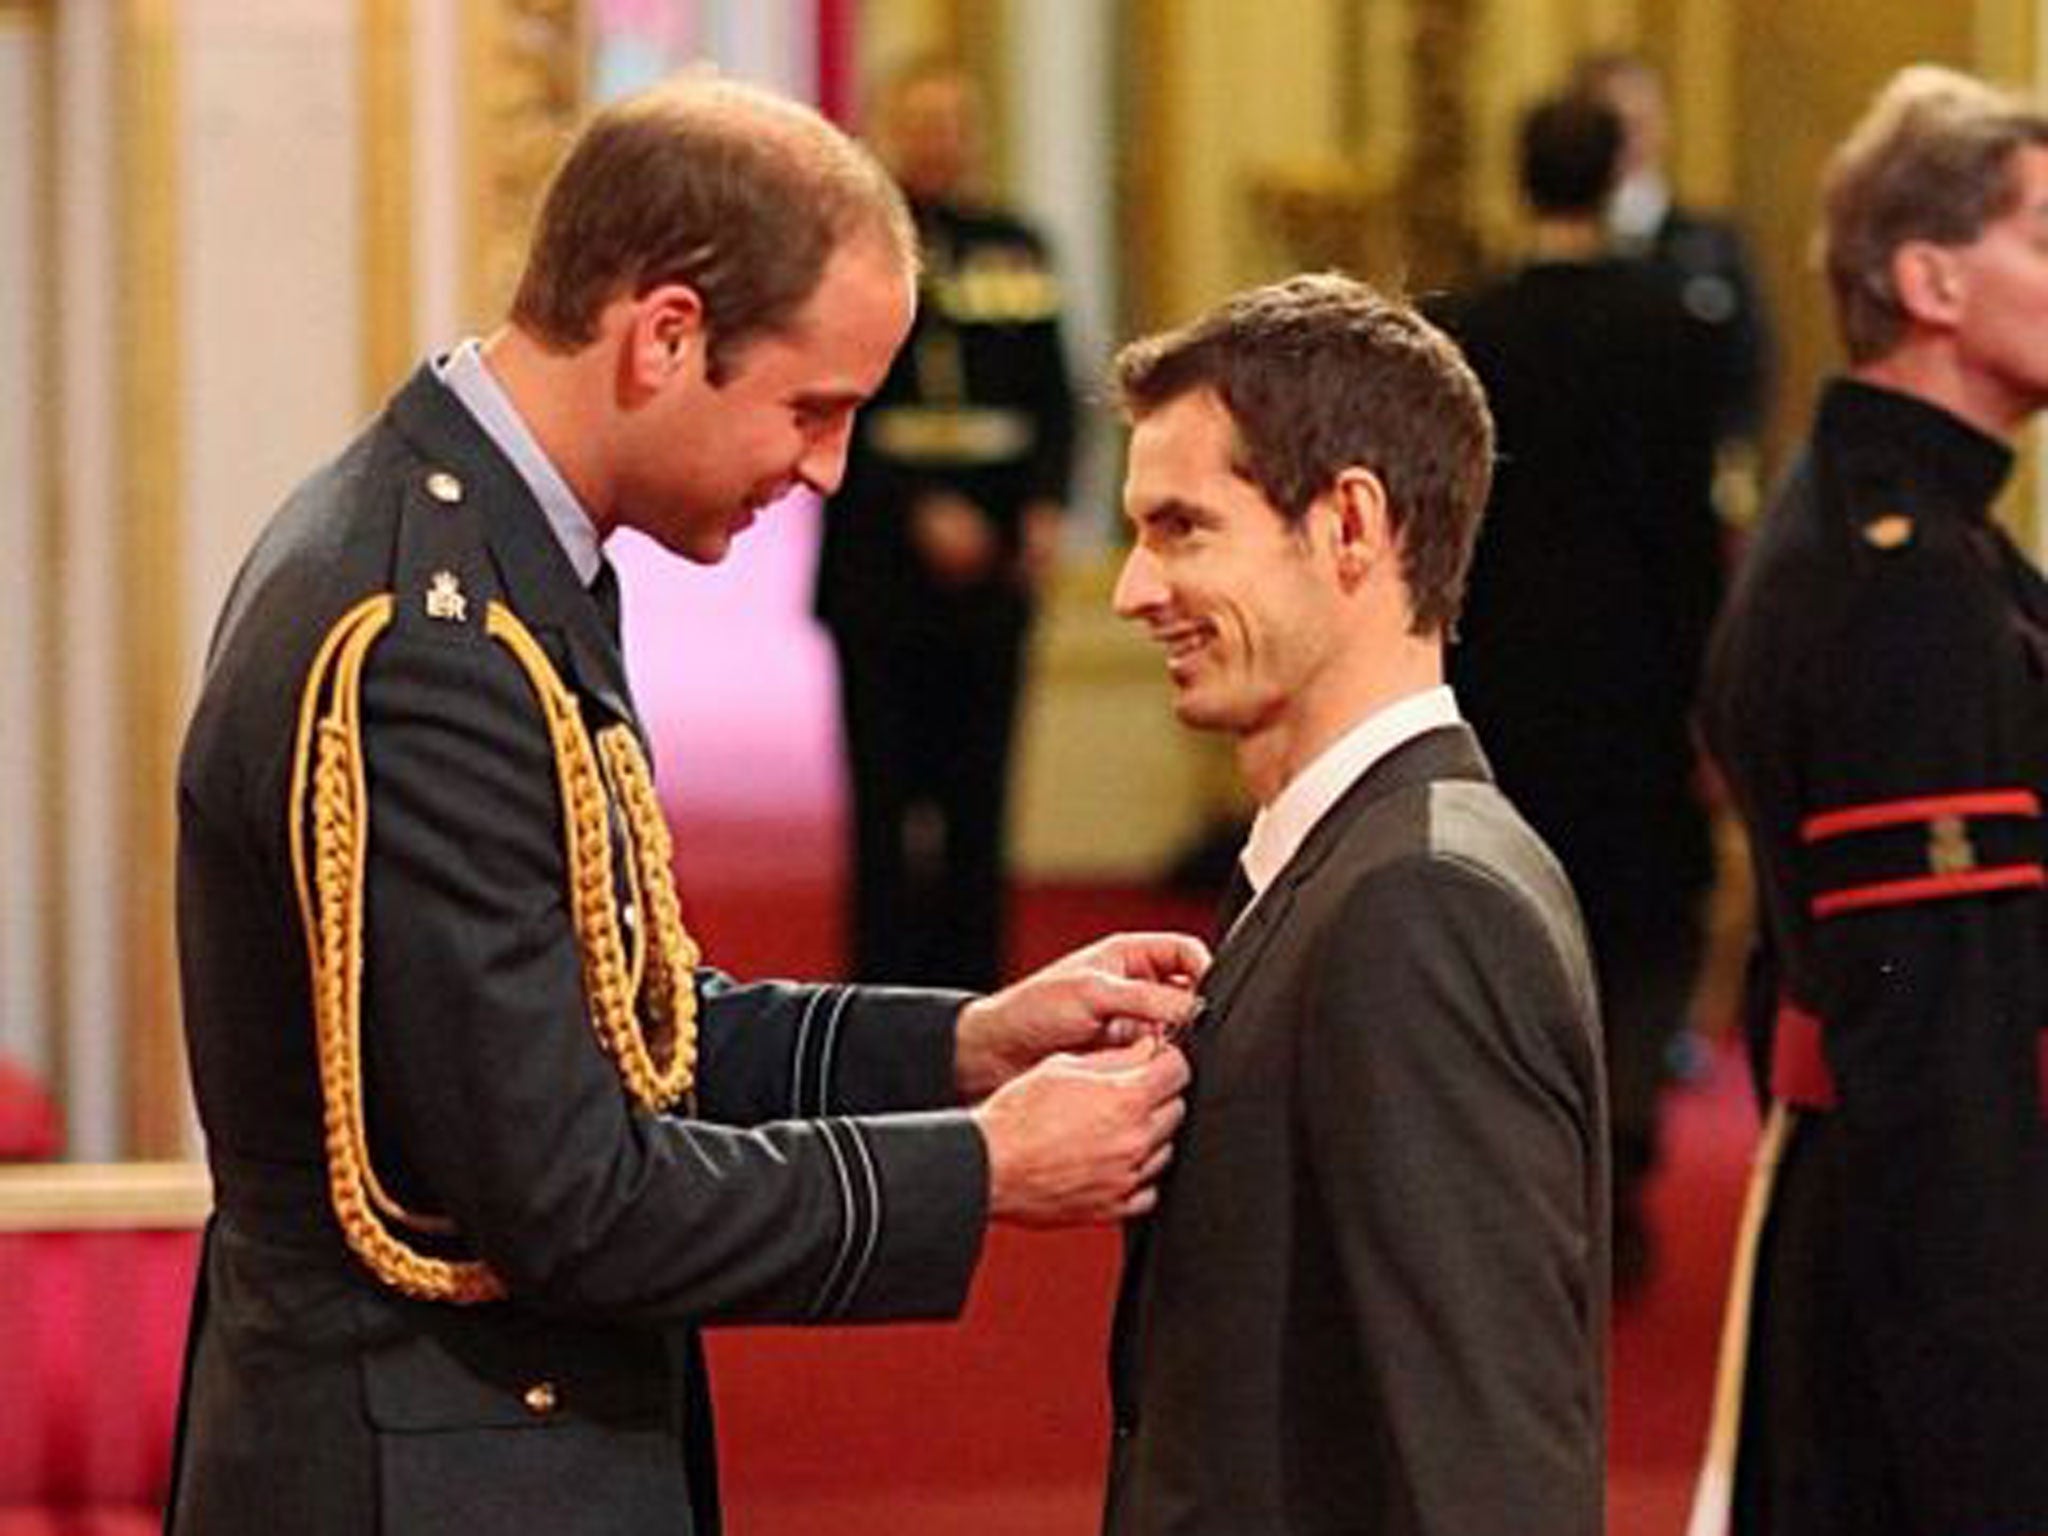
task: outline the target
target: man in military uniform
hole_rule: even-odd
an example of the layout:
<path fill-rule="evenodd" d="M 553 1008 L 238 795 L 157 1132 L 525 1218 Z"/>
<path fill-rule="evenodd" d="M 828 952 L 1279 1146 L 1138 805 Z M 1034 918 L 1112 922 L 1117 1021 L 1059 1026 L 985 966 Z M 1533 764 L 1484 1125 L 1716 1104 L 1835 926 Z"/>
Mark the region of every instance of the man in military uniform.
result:
<path fill-rule="evenodd" d="M 855 409 L 879 383 L 911 320 L 913 239 L 900 199 L 880 167 L 811 112 L 756 91 L 697 79 L 607 109 L 577 143 L 552 184 L 509 326 L 422 369 L 363 436 L 303 486 L 260 538 L 227 600 L 181 763 L 180 932 L 188 1045 L 217 1197 L 195 1306 L 170 1523 L 179 1533 L 714 1532 L 718 1523 L 699 1322 L 947 1317 L 962 1305 L 987 1223 L 1105 1220 L 1148 1207 L 1186 1065 L 1142 1027 L 1182 1023 L 1204 952 L 1167 935 L 1107 940 L 997 996 L 736 983 L 703 968 L 679 918 L 667 844 L 622 663 L 604 536 L 629 525 L 690 560 L 715 563 L 752 518 L 795 485 L 833 489 Z"/>
<path fill-rule="evenodd" d="M 2012 462 L 2009 439 L 2048 402 L 2048 114 L 1949 71 L 1920 67 L 1899 74 L 1837 152 L 1825 180 L 1824 259 L 1851 372 L 1825 388 L 1811 436 L 1742 574 L 1710 658 L 1706 717 L 1712 747 L 1726 768 L 1754 846 L 1764 932 L 1752 992 L 1760 1060 L 1775 1099 L 1761 1162 L 1777 1170 L 1756 1262 L 1741 1430 L 1721 1424 L 1703 1492 L 1733 1476 L 1734 1529 L 1746 1536 L 2016 1536 L 2048 1530 L 2048 1133 L 2043 1025 L 2048 1025 L 2048 906 L 2041 800 L 2048 772 L 2048 586 L 1989 516 Z M 1745 1365 L 1738 1340 L 1723 1369 Z"/>
<path fill-rule="evenodd" d="M 969 197 L 978 137 L 975 88 L 957 66 L 921 59 L 890 77 L 877 107 L 877 147 L 910 200 L 924 256 L 923 300 L 913 333 L 854 432 L 844 485 L 827 510 L 815 604 L 837 650 L 851 798 L 850 968 L 862 980 L 929 978 L 977 989 L 995 984 L 1003 965 L 1006 818 L 1014 726 L 1033 602 L 1051 563 L 1073 455 L 1074 409 L 1060 336 L 1058 295 L 1044 242 L 1021 220 Z"/>

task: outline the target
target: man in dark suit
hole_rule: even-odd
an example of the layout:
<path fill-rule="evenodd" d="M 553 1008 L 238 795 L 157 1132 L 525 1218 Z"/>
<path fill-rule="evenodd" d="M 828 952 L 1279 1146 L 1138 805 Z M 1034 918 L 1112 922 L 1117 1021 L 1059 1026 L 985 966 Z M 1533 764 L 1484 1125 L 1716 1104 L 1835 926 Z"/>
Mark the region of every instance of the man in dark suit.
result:
<path fill-rule="evenodd" d="M 851 799 L 850 967 L 858 979 L 885 982 L 914 977 L 974 988 L 993 986 L 1003 972 L 1007 811 L 1015 720 L 1036 593 L 1050 570 L 1071 467 L 1075 414 L 1061 338 L 1059 290 L 1045 243 L 1031 225 L 975 195 L 980 116 L 974 82 L 951 62 L 921 58 L 890 77 L 877 108 L 876 147 L 908 197 L 923 253 L 920 309 L 910 337 L 852 434 L 844 482 L 827 511 L 817 576 L 816 607 L 837 652 Z"/>
<path fill-rule="evenodd" d="M 853 411 L 880 381 L 911 320 L 913 239 L 897 192 L 874 162 L 811 112 L 761 93 L 702 79 L 647 94 L 601 113 L 555 176 L 509 326 L 422 369 L 366 433 L 301 488 L 257 542 L 222 614 L 181 764 L 180 935 L 189 1052 L 217 1195 L 194 1313 L 170 1523 L 177 1532 L 715 1532 L 719 1517 L 698 1323 L 946 1317 L 960 1308 L 990 1219 L 1050 1225 L 1142 1211 L 1178 1113 L 1179 1053 L 1147 1040 L 1047 1062 L 1186 1015 L 1202 947 L 1161 935 L 1107 940 L 997 996 L 736 983 L 700 967 L 682 923 L 619 644 L 605 535 L 629 525 L 690 560 L 714 563 L 758 513 L 797 483 L 828 493 L 841 472 Z"/>
<path fill-rule="evenodd" d="M 1114 1434 L 1105 1527 L 1112 1536 L 1370 1533 L 1374 1536 L 1590 1536 L 1602 1528 L 1608 1229 L 1603 1088 L 1593 980 L 1571 892 L 1557 864 L 1497 790 L 1443 680 L 1443 655 L 1488 483 L 1492 433 L 1480 386 L 1449 341 L 1412 311 L 1347 278 L 1301 277 L 1235 297 L 1186 329 L 1136 344 L 1119 359 L 1119 392 L 1134 423 L 1124 507 L 1136 535 L 1114 602 L 1163 646 L 1180 720 L 1230 735 L 1259 809 L 1206 993 L 1187 1120 L 1155 1215 L 1133 1226 L 1111 1348 Z"/>

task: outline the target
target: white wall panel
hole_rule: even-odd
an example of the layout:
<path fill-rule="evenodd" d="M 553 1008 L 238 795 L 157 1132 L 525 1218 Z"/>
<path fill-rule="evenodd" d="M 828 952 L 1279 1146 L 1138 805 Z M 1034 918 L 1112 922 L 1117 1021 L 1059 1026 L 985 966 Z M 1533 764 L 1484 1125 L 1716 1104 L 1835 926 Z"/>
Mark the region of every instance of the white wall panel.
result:
<path fill-rule="evenodd" d="M 411 11 L 413 217 L 411 224 L 415 346 L 421 355 L 447 348 L 460 339 L 462 252 L 462 38 L 457 0 L 414 0 Z"/>
<path fill-rule="evenodd" d="M 181 224 L 180 316 L 182 322 L 186 681 L 193 682 L 219 603 L 249 542 L 286 492 L 339 448 L 360 417 L 361 329 L 355 7 L 326 0 L 187 0 L 180 10 Z"/>
<path fill-rule="evenodd" d="M 1040 0 L 1012 11 L 1015 31 L 1009 51 L 1009 142 L 1015 146 L 1017 201 L 1053 240 L 1063 284 L 1068 365 L 1091 395 L 1115 346 L 1114 164 L 1114 0 Z M 1118 437 L 1099 411 L 1083 413 L 1082 458 L 1077 466 L 1071 539 L 1105 538 L 1115 522 L 1121 469 Z"/>
<path fill-rule="evenodd" d="M 61 606 L 59 653 L 48 684 L 61 698 L 63 769 L 63 1086 L 70 1156 L 97 1161 L 119 1155 L 124 956 L 120 811 L 124 766 L 120 725 L 119 613 L 118 376 L 116 365 L 116 120 L 113 69 L 115 15 L 106 0 L 78 0 L 57 6 L 55 94 L 58 112 L 56 155 L 59 406 L 62 413 L 61 502 L 64 556 L 55 593 Z"/>

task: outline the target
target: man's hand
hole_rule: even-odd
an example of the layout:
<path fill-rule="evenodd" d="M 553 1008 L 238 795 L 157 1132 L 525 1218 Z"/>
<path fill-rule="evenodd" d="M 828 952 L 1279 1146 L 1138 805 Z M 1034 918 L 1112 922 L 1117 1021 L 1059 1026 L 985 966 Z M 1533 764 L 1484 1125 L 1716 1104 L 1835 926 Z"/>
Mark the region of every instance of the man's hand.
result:
<path fill-rule="evenodd" d="M 1189 1078 L 1188 1064 L 1178 1049 L 1151 1038 L 1084 1057 L 1054 1056 L 1005 1086 L 974 1112 L 988 1148 L 991 1219 L 1034 1228 L 1115 1221 L 1145 1213 L 1157 1203 L 1155 1181 L 1171 1156 L 1171 1139 L 1185 1113 L 1181 1095 Z"/>
<path fill-rule="evenodd" d="M 964 1102 L 975 1102 L 1053 1053 L 1100 1050 L 1152 1036 L 1176 1037 L 1191 1024 L 1201 1005 L 1192 990 L 1209 965 L 1209 952 L 1198 940 L 1171 932 L 1112 935 L 1067 955 L 998 993 L 969 1002 L 962 1010 L 956 1032 L 955 1083 Z"/>
<path fill-rule="evenodd" d="M 1001 553 L 996 527 L 982 507 L 955 491 L 934 491 L 921 496 L 910 511 L 909 532 L 913 546 L 934 580 L 942 587 L 963 587 L 986 579 L 995 568 Z"/>
<path fill-rule="evenodd" d="M 1027 503 L 1023 510 L 1020 526 L 1019 575 L 1027 591 L 1040 593 L 1049 586 L 1057 568 L 1064 523 L 1064 509 L 1060 503 L 1041 499 Z"/>

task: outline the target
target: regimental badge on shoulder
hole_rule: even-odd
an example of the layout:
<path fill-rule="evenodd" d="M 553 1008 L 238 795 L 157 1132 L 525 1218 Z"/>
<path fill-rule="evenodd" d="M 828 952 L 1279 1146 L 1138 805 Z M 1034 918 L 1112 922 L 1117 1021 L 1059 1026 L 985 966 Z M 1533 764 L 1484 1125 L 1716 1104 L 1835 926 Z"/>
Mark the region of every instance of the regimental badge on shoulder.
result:
<path fill-rule="evenodd" d="M 467 599 L 454 572 L 442 569 L 433 575 L 425 599 L 425 610 L 428 618 L 453 623 L 467 623 Z"/>
<path fill-rule="evenodd" d="M 1902 513 L 1891 513 L 1876 517 L 1862 525 L 1862 535 L 1865 541 L 1873 547 L 1883 551 L 1899 550 L 1912 542 L 1915 534 L 1915 524 L 1912 518 Z"/>

